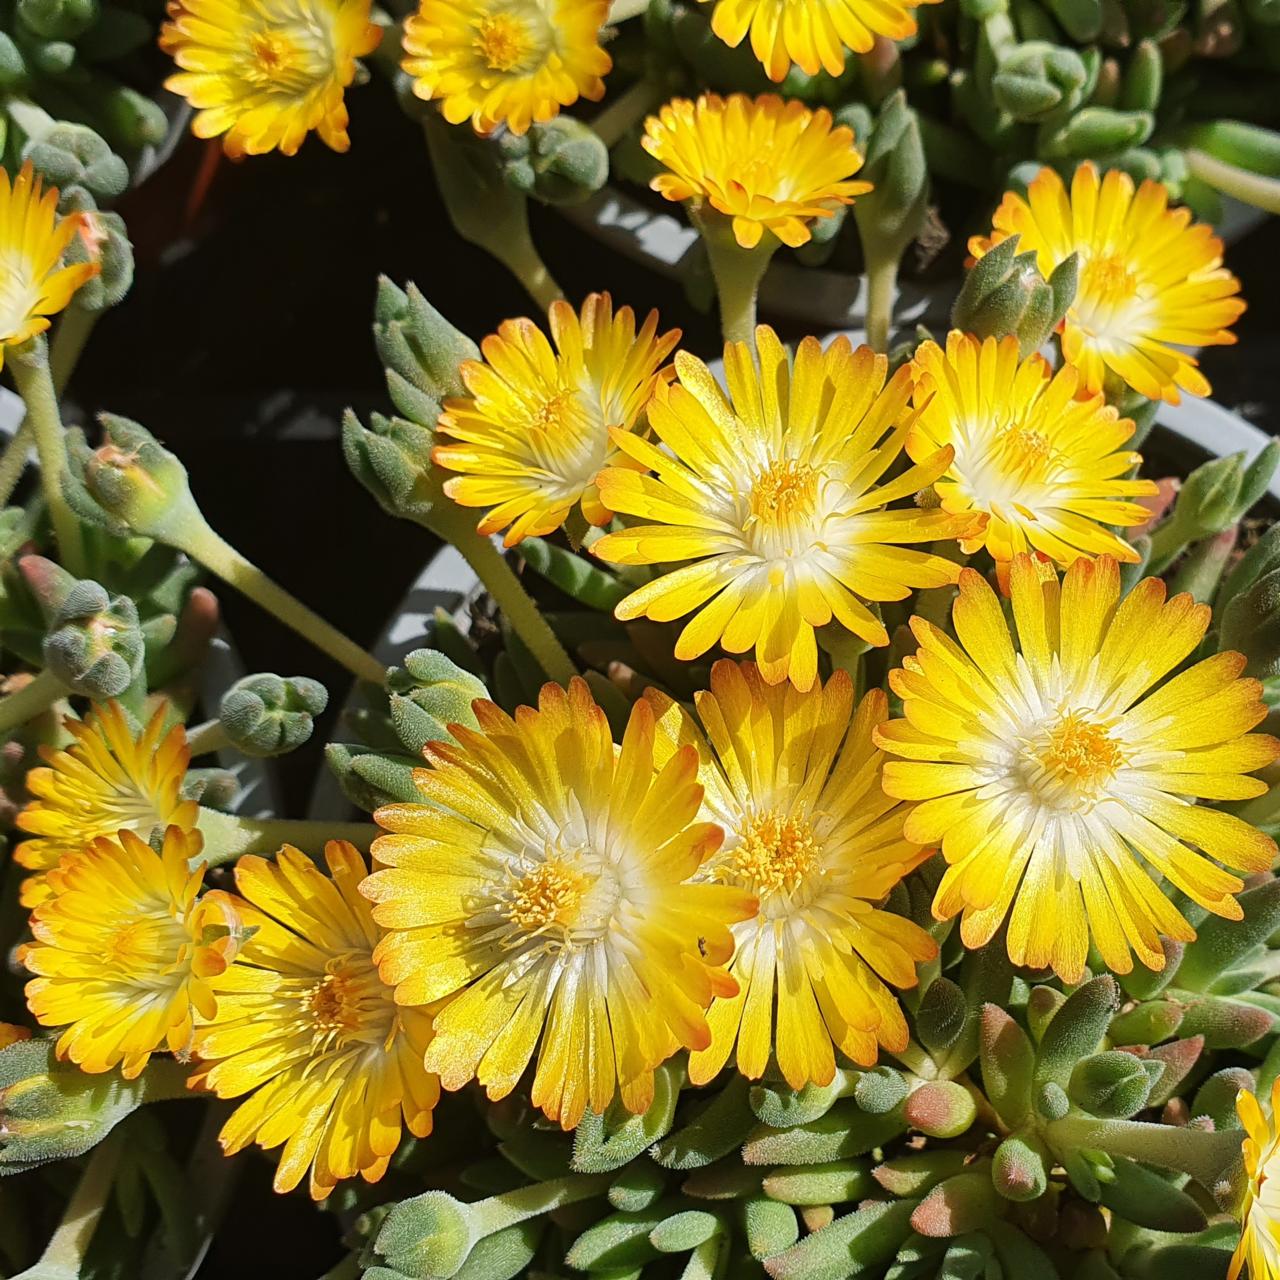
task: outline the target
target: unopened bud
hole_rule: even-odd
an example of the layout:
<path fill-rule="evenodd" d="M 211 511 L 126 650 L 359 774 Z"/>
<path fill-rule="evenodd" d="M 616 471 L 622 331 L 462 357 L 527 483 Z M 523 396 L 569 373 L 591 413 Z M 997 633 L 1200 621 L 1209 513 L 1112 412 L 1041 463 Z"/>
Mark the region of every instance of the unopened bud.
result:
<path fill-rule="evenodd" d="M 353 411 L 347 410 L 342 421 L 342 445 L 345 460 L 353 475 L 388 514 L 426 525 L 433 510 L 446 501 L 442 491 L 443 478 L 430 457 L 433 439 L 433 429 L 402 418 L 387 418 L 380 414 L 371 414 L 369 427 L 365 427 Z"/>
<path fill-rule="evenodd" d="M 72 188 L 64 192 L 59 208 L 65 213 L 79 213 L 81 220 L 80 233 L 71 240 L 65 259 L 67 263 L 95 262 L 99 272 L 77 291 L 74 304 L 88 312 L 98 312 L 122 302 L 132 284 L 134 272 L 134 255 L 123 219 L 117 214 L 98 210 L 92 196 L 83 188 Z"/>
<path fill-rule="evenodd" d="M 1078 1063 L 1072 1072 L 1068 1091 L 1071 1101 L 1089 1113 L 1102 1118 L 1128 1118 L 1145 1106 L 1153 1083 L 1142 1062 L 1134 1055 L 1113 1050 L 1089 1056 Z"/>
<path fill-rule="evenodd" d="M 100 702 L 122 695 L 141 672 L 146 647 L 136 607 L 128 596 L 111 596 L 96 582 L 81 580 L 66 594 L 43 643 L 43 657 L 50 672 L 72 691 Z"/>
<path fill-rule="evenodd" d="M 1042 346 L 1074 300 L 1078 273 L 1078 258 L 1071 254 L 1046 281 L 1039 272 L 1034 252 L 1017 253 L 1018 237 L 1012 236 L 996 245 L 971 268 L 953 309 L 953 326 L 980 338 L 1016 336 L 1024 356 Z"/>
<path fill-rule="evenodd" d="M 444 398 L 465 394 L 459 368 L 464 361 L 479 359 L 480 352 L 475 343 L 443 317 L 410 281 L 402 291 L 386 277 L 379 278 L 373 330 L 377 352 L 387 372 L 388 388 L 398 411 L 421 426 L 434 429 Z"/>
<path fill-rule="evenodd" d="M 459 667 L 443 654 L 429 649 L 419 649 L 405 656 L 403 667 L 390 669 L 387 679 L 393 727 L 405 748 L 414 755 L 420 755 L 428 742 L 449 740 L 449 726 L 456 724 L 476 728 L 477 722 L 472 706 L 476 700 L 489 698 L 488 691 L 479 679 Z"/>
<path fill-rule="evenodd" d="M 1018 46 L 1001 63 L 992 79 L 991 90 L 997 105 L 1020 121 L 1037 122 L 1056 112 L 1073 110 L 1081 103 L 1088 75 L 1085 65 L 1076 51 L 1041 41 L 1029 41 Z"/>
<path fill-rule="evenodd" d="M 221 698 L 219 721 L 234 746 L 245 755 L 260 758 L 280 756 L 298 748 L 310 738 L 314 729 L 314 718 L 324 711 L 328 700 L 327 690 L 317 681 L 304 677 L 285 678 L 274 674 L 263 673 L 246 676 L 235 683 Z"/>
<path fill-rule="evenodd" d="M 112 151 L 105 140 L 90 127 L 73 123 L 61 122 L 28 144 L 24 155 L 51 184 L 63 190 L 75 186 L 84 187 L 97 201 L 109 201 L 123 194 L 128 185 L 128 169 L 124 161 Z"/>
<path fill-rule="evenodd" d="M 523 193 L 551 205 L 564 206 L 580 203 L 601 189 L 609 176 L 609 155 L 606 145 L 589 126 L 573 117 L 562 114 L 549 121 L 534 123 L 524 135 L 517 135 L 508 130 L 501 133 L 495 143 L 502 156 L 502 166 L 507 182 Z"/>

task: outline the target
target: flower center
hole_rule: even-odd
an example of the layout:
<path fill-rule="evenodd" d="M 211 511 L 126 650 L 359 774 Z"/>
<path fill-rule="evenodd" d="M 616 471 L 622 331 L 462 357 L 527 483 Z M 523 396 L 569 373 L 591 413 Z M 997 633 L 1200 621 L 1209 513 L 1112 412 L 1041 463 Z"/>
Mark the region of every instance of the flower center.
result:
<path fill-rule="evenodd" d="M 1059 810 L 1085 810 L 1106 797 L 1109 786 L 1126 761 L 1122 745 L 1112 738 L 1107 725 L 1092 719 L 1090 712 L 1068 711 L 1050 728 L 1042 732 L 1031 742 L 1027 753 L 1028 781 L 1041 801 Z"/>
<path fill-rule="evenodd" d="M 531 421 L 531 425 L 536 429 L 544 431 L 555 429 L 562 431 L 570 429 L 577 425 L 578 416 L 574 411 L 577 406 L 577 397 L 573 391 L 566 389 L 559 392 L 545 401 L 539 408 Z"/>
<path fill-rule="evenodd" d="M 103 958 L 104 968 L 114 976 L 120 976 L 151 986 L 157 985 L 164 976 L 174 972 L 189 948 L 190 938 L 182 923 L 167 914 L 156 913 L 136 916 L 119 923 L 108 936 Z"/>
<path fill-rule="evenodd" d="M 353 1040 L 380 1043 L 384 1042 L 391 1026 L 393 1010 L 384 987 L 368 955 L 348 953 L 331 958 L 327 963 L 325 972 L 304 996 L 304 1006 L 313 1039 L 313 1049 L 334 1045 L 341 1046 Z"/>
<path fill-rule="evenodd" d="M 818 473 L 814 468 L 793 459 L 787 459 L 774 463 L 756 477 L 751 490 L 750 505 L 752 518 L 762 523 L 776 525 L 784 524 L 795 517 L 812 514 L 816 502 Z"/>
<path fill-rule="evenodd" d="M 476 52 L 489 70 L 508 74 L 528 71 L 541 58 L 546 42 L 546 31 L 535 29 L 531 14 L 501 11 L 484 18 L 478 25 L 474 45 Z"/>
<path fill-rule="evenodd" d="M 1126 302 L 1137 294 L 1137 280 L 1124 259 L 1115 254 L 1103 257 L 1091 258 L 1083 267 L 1080 292 L 1096 305 L 1113 306 Z"/>
<path fill-rule="evenodd" d="M 782 814 L 776 811 L 765 811 L 751 815 L 740 833 L 739 842 L 729 854 L 732 873 L 764 897 L 776 895 L 792 896 L 820 868 L 821 848 L 807 819 L 803 816 Z"/>
<path fill-rule="evenodd" d="M 242 75 L 251 89 L 267 94 L 290 96 L 304 95 L 333 74 L 334 57 L 329 33 L 313 19 L 307 22 L 290 14 L 286 21 L 261 26 L 248 36 L 242 66 Z"/>
<path fill-rule="evenodd" d="M 0 253 L 0 339 L 6 339 L 20 332 L 29 320 L 40 299 L 40 290 L 32 277 L 26 257 L 14 252 Z"/>
<path fill-rule="evenodd" d="M 558 858 L 552 858 L 540 864 L 516 881 L 508 910 L 508 917 L 513 924 L 529 932 L 540 932 L 552 929 L 567 934 L 578 921 L 585 897 L 594 879 L 578 867 Z"/>

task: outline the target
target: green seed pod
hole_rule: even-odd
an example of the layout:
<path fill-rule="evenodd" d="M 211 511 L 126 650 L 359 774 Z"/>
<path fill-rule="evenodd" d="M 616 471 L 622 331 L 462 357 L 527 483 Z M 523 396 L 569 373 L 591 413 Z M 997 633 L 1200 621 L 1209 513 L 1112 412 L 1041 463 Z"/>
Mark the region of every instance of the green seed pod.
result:
<path fill-rule="evenodd" d="M 84 187 L 98 201 L 110 201 L 123 194 L 128 185 L 128 170 L 123 160 L 112 151 L 104 139 L 92 129 L 78 124 L 62 122 L 27 145 L 24 154 L 52 185 L 64 190 L 73 186 Z"/>
<path fill-rule="evenodd" d="M 309 740 L 314 729 L 314 718 L 323 712 L 328 702 L 327 690 L 317 681 L 304 677 L 285 677 L 264 673 L 247 676 L 236 682 L 221 698 L 219 721 L 234 746 L 248 757 L 267 758 L 286 754 Z"/>
<path fill-rule="evenodd" d="M 1140 1060 L 1134 1055 L 1118 1051 L 1108 1051 L 1087 1057 L 1078 1062 L 1071 1073 L 1068 1094 L 1072 1102 L 1093 1115 L 1105 1118 L 1129 1118 L 1145 1106 L 1152 1087 L 1152 1081 Z"/>
<path fill-rule="evenodd" d="M 101 585 L 87 580 L 78 582 L 66 595 L 42 644 L 45 665 L 68 689 L 99 702 L 122 695 L 141 673 L 145 647 L 136 606 L 128 596 L 110 596 Z"/>
<path fill-rule="evenodd" d="M 609 155 L 606 145 L 589 126 L 567 115 L 560 115 L 549 121 L 534 123 L 523 136 L 503 130 L 494 143 L 500 153 L 502 169 L 507 182 L 523 193 L 550 205 L 565 206 L 581 203 L 603 187 L 609 176 Z"/>

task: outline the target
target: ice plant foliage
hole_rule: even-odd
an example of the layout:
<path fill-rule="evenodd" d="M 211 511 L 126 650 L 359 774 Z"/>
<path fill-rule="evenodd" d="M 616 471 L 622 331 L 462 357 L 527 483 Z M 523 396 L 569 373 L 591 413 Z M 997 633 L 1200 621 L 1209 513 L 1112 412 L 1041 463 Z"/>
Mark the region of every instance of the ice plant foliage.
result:
<path fill-rule="evenodd" d="M 69 718 L 64 725 L 74 742 L 62 750 L 43 745 L 39 750 L 45 765 L 27 771 L 26 786 L 33 798 L 17 816 L 17 826 L 30 837 L 18 844 L 13 853 L 18 864 L 39 873 L 26 878 L 22 887 L 23 906 L 35 906 L 49 895 L 45 874 L 65 855 L 81 852 L 96 839 L 128 829 L 148 841 L 153 831 L 175 826 L 185 832 L 194 830 L 199 806 L 180 795 L 190 757 L 182 725 L 164 728 L 171 709 L 166 704 L 158 708 L 140 733 L 133 731 L 120 704 L 113 702 L 92 708 L 83 721 Z"/>
<path fill-rule="evenodd" d="M 757 329 L 758 359 L 745 344 L 728 344 L 724 352 L 728 398 L 704 363 L 682 351 L 675 358 L 679 383 L 657 387 L 648 418 L 662 448 L 632 432 L 613 434 L 622 452 L 649 472 L 610 466 L 598 478 L 605 507 L 647 521 L 603 536 L 592 548 L 603 560 L 627 566 L 692 562 L 656 578 L 627 597 L 617 608 L 617 617 L 668 621 L 694 613 L 675 645 L 676 658 L 693 660 L 719 642 L 730 654 L 753 651 L 764 680 L 808 690 L 818 677 L 816 628 L 835 621 L 874 646 L 889 643 L 883 623 L 866 602 L 904 600 L 913 589 L 954 583 L 958 567 L 944 556 L 902 545 L 980 535 L 986 514 L 887 507 L 891 502 L 910 497 L 944 475 L 953 458 L 949 445 L 880 484 L 900 456 L 910 424 L 911 371 L 905 367 L 887 381 L 887 358 L 838 337 L 825 350 L 814 337 L 801 342 L 793 358 L 769 327 Z"/>
<path fill-rule="evenodd" d="M 58 216 L 58 189 L 45 186 L 28 161 L 14 179 L 0 167 L 0 368 L 6 352 L 49 328 L 51 317 L 66 308 L 78 288 L 100 271 L 96 260 L 64 266 L 62 260 L 74 236 L 87 224 L 83 215 Z"/>
<path fill-rule="evenodd" d="M 787 246 L 799 246 L 810 240 L 813 219 L 830 217 L 836 210 L 872 188 L 868 182 L 851 180 L 863 164 L 850 128 L 833 126 L 831 114 L 825 109 L 811 111 L 801 103 L 768 94 L 754 99 L 738 93 L 726 98 L 707 93 L 695 101 L 675 99 L 647 120 L 642 145 L 665 170 L 652 180 L 651 187 L 670 201 L 690 201 L 696 210 L 707 208 L 732 219 L 732 233 L 742 248 L 756 247 L 767 231 Z"/>
<path fill-rule="evenodd" d="M 1123 418 L 1097 394 L 1079 394 L 1078 372 L 1069 365 L 1054 373 L 1038 353 L 1021 360 L 1016 337 L 979 339 L 952 331 L 944 349 L 932 342 L 923 343 L 915 355 L 916 382 L 912 400 L 919 414 L 905 444 L 908 454 L 921 462 L 945 446 L 955 450 L 952 465 L 935 486 L 944 511 L 985 513 L 990 517 L 982 534 L 961 544 L 967 554 L 986 547 L 1004 576 L 1013 555 L 1034 549 L 1064 567 L 1082 555 L 1107 554 L 1127 563 L 1139 560 L 1136 550 L 1110 527 L 1132 527 L 1148 520 L 1151 512 L 1133 499 L 1154 495 L 1158 489 L 1151 480 L 1129 478 L 1141 456 L 1122 447 L 1133 433 L 1133 422 Z"/>
<path fill-rule="evenodd" d="M 1077 559 L 1062 578 L 1030 556 L 1020 554 L 1011 565 L 1014 641 L 996 593 L 978 572 L 965 570 L 951 620 L 959 643 L 925 620 L 911 620 L 920 649 L 889 677 L 906 715 L 876 729 L 877 744 L 896 757 L 884 767 L 884 790 L 915 805 L 904 826 L 908 840 L 940 842 L 948 865 L 932 906 L 938 920 L 962 914 L 961 934 L 966 947 L 983 947 L 1008 917 L 1008 952 L 1015 964 L 1052 968 L 1065 982 L 1079 981 L 1091 942 L 1112 971 L 1127 974 L 1137 958 L 1151 970 L 1164 968 L 1161 936 L 1190 942 L 1197 932 L 1161 889 L 1165 880 L 1209 912 L 1239 920 L 1241 879 L 1217 864 L 1251 874 L 1271 868 L 1276 842 L 1233 815 L 1197 804 L 1196 800 L 1240 800 L 1264 794 L 1267 784 L 1248 775 L 1280 756 L 1280 741 L 1251 731 L 1267 715 L 1258 681 L 1240 678 L 1246 661 L 1238 653 L 1222 652 L 1164 680 L 1197 649 L 1212 613 L 1185 594 L 1168 599 L 1162 580 L 1146 578 L 1121 599 L 1118 565 L 1111 557 Z"/>
<path fill-rule="evenodd" d="M 1273 1280 L 1280 1275 L 1280 1137 L 1276 1130 L 1277 1106 L 1280 1102 L 1280 1079 L 1271 1088 L 1269 1114 L 1264 1114 L 1255 1093 L 1242 1089 L 1236 1099 L 1237 1112 L 1246 1134 L 1243 1145 L 1247 1182 L 1244 1198 L 1239 1212 L 1242 1222 L 1242 1234 L 1227 1273 L 1227 1280 L 1237 1280 L 1243 1270 L 1249 1280 Z"/>
<path fill-rule="evenodd" d="M 936 0 L 718 0 L 712 19 L 713 32 L 732 47 L 738 47 L 749 34 L 751 48 L 771 79 L 779 83 L 786 77 L 793 63 L 812 76 L 823 70 L 836 77 L 844 73 L 847 52 L 864 53 L 871 50 L 877 37 L 901 41 L 918 30 L 913 11 L 918 2 L 931 3 Z"/>
<path fill-rule="evenodd" d="M 602 1113 L 618 1093 L 628 1110 L 644 1111 L 653 1096 L 653 1069 L 679 1048 L 706 1048 L 710 1038 L 705 1011 L 714 995 L 733 996 L 738 987 L 722 968 L 734 949 L 729 926 L 754 912 L 757 900 L 744 888 L 689 882 L 723 838 L 719 827 L 698 818 L 703 792 L 691 746 L 657 765 L 654 717 L 648 704 L 637 703 L 619 749 L 585 682 L 576 679 L 568 690 L 547 684 L 536 709 L 519 708 L 514 719 L 484 700 L 474 704 L 480 731 L 454 726 L 455 743 L 430 743 L 425 750 L 431 766 L 414 777 L 424 804 L 389 804 L 375 815 L 386 831 L 372 846 L 379 869 L 363 883 L 377 922 L 389 931 L 374 953 L 381 973 L 403 1006 L 441 1002 L 425 1063 L 449 1090 L 476 1078 L 493 1099 L 509 1094 L 537 1052 L 531 1101 L 565 1128 L 575 1127 L 587 1107 Z"/>
<path fill-rule="evenodd" d="M 759 912 L 733 928 L 736 946 L 729 972 L 738 980 L 738 995 L 715 1000 L 708 1015 L 712 1044 L 689 1057 L 690 1080 L 699 1085 L 715 1078 L 735 1051 L 738 1071 L 753 1080 L 762 1077 L 772 1054 L 790 1087 L 831 1083 L 836 1067 L 836 1049 L 860 1065 L 875 1064 L 880 1046 L 901 1053 L 908 1041 L 907 1023 L 889 986 L 913 987 L 917 964 L 935 957 L 937 945 L 919 926 L 880 907 L 892 887 L 932 852 L 904 839 L 905 806 L 886 796 L 880 785 L 882 754 L 871 741 L 874 728 L 888 718 L 884 691 L 871 690 L 856 707 L 852 683 L 844 671 L 802 694 L 789 684 L 767 686 L 753 665 L 721 661 L 712 668 L 710 690 L 697 695 L 697 721 L 668 697 L 650 689 L 646 696 L 658 716 L 659 756 L 693 745 L 698 753 L 705 815 L 725 830 L 725 842 L 700 873 L 714 882 L 740 886 L 759 898 Z"/>
<path fill-rule="evenodd" d="M 228 156 L 258 155 L 277 149 L 287 155 L 294 155 L 313 129 L 328 146 L 339 152 L 349 149 L 348 114 L 343 93 L 356 76 L 357 60 L 377 48 L 382 30 L 370 21 L 370 0 L 171 0 L 159 43 L 180 69 L 166 80 L 166 87 L 185 98 L 196 110 L 192 131 L 200 138 L 221 137 Z"/>
<path fill-rule="evenodd" d="M 79 853 L 68 855 L 46 876 L 50 895 L 31 915 L 34 941 L 19 948 L 19 961 L 36 976 L 25 986 L 29 1008 L 43 1026 L 63 1028 L 56 1051 L 90 1073 L 104 1072 L 118 1066 L 126 1080 L 139 1075 L 155 1051 L 190 1052 L 196 1015 L 211 1019 L 217 1011 L 212 984 L 235 957 L 242 926 L 229 896 L 216 890 L 200 895 L 204 866 L 199 860 L 201 836 L 170 826 L 158 854 L 130 830 L 121 831 L 117 840 L 98 838 Z"/>
<path fill-rule="evenodd" d="M 1074 252 L 1080 257 L 1078 292 L 1061 328 L 1064 358 L 1079 369 L 1085 390 L 1101 391 L 1108 373 L 1143 396 L 1178 404 L 1182 390 L 1203 397 L 1212 390 L 1192 355 L 1182 348 L 1234 343 L 1229 327 L 1245 309 L 1236 277 L 1222 265 L 1222 242 L 1206 224 L 1193 223 L 1188 208 L 1169 208 L 1167 188 L 1148 179 L 1135 191 L 1132 179 L 1120 169 L 1111 169 L 1101 178 L 1092 162 L 1076 168 L 1069 191 L 1055 170 L 1044 168 L 1030 185 L 1026 197 L 1009 191 L 994 215 L 992 236 L 971 239 L 970 250 L 978 256 L 1010 235 L 1019 236 L 1019 252 L 1035 251 L 1041 272 L 1046 276 Z"/>
<path fill-rule="evenodd" d="M 550 120 L 580 98 L 599 100 L 604 94 L 604 78 L 613 62 L 600 45 L 600 33 L 608 14 L 608 0 L 422 0 L 417 12 L 405 24 L 403 70 L 413 78 L 413 92 L 420 98 L 439 101 L 445 118 L 454 125 L 470 120 L 477 132 L 487 135 L 503 124 L 520 136 L 535 122 Z"/>
<path fill-rule="evenodd" d="M 234 907 L 249 937 L 234 963 L 216 982 L 217 1015 L 196 1030 L 195 1053 L 206 1064 L 191 1083 L 229 1099 L 247 1096 L 221 1131 L 222 1146 L 229 1155 L 255 1142 L 267 1149 L 284 1146 L 273 1183 L 278 1191 L 292 1190 L 308 1172 L 312 1198 L 324 1199 L 339 1181 L 358 1174 L 370 1183 L 380 1180 L 401 1139 L 402 1125 L 419 1138 L 429 1133 L 440 1087 L 422 1064 L 432 1025 L 426 1011 L 396 1006 L 391 988 L 381 981 L 371 956 L 382 932 L 372 920 L 370 904 L 357 890 L 367 871 L 364 858 L 351 844 L 331 840 L 324 851 L 329 877 L 296 849 L 284 847 L 272 862 L 251 855 L 237 862 Z"/>
<path fill-rule="evenodd" d="M 600 499 L 595 477 L 605 465 L 629 465 L 610 433 L 633 430 L 680 335 L 678 329 L 659 334 L 657 313 L 651 311 L 639 331 L 629 306 L 615 312 L 609 294 L 592 294 L 584 302 L 580 317 L 566 301 L 553 302 L 549 318 L 553 345 L 530 319 L 509 320 L 482 344 L 483 362 L 465 361 L 460 373 L 471 395 L 446 402 L 438 430 L 451 441 L 436 446 L 431 457 L 443 467 L 462 474 L 445 482 L 445 492 L 462 506 L 490 508 L 477 527 L 485 535 L 505 530 L 508 547 L 528 536 L 549 534 L 562 526 L 576 503 L 589 524 L 604 525 L 612 515 Z"/>

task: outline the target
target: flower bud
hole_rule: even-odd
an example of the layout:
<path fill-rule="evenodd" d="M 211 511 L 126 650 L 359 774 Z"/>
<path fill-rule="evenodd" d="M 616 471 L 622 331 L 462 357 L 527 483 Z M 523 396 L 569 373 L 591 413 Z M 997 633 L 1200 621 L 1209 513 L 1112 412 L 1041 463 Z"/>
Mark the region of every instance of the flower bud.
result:
<path fill-rule="evenodd" d="M 968 1130 L 976 1118 L 977 1112 L 975 1101 L 969 1091 L 955 1081 L 932 1081 L 922 1085 L 909 1095 L 905 1104 L 904 1115 L 909 1125 L 931 1137 L 943 1139 L 956 1137 Z"/>
<path fill-rule="evenodd" d="M 854 206 L 854 214 L 863 243 L 881 246 L 881 254 L 898 256 L 920 232 L 927 210 L 929 190 L 928 171 L 918 123 L 914 112 L 907 104 L 905 91 L 898 89 L 883 102 L 868 140 L 863 169 L 858 176 L 873 184 L 873 190 L 859 197 Z"/>
<path fill-rule="evenodd" d="M 16 0 L 15 16 L 25 27 L 38 36 L 51 40 L 73 40 L 96 22 L 99 10 L 98 0 Z"/>
<path fill-rule="evenodd" d="M 426 743 L 449 740 L 449 726 L 456 724 L 474 728 L 478 725 L 472 706 L 477 699 L 487 699 L 490 695 L 483 683 L 475 676 L 459 667 L 442 653 L 429 649 L 418 649 L 405 656 L 403 666 L 389 669 L 387 680 L 393 726 L 404 747 L 414 755 L 420 755 Z"/>
<path fill-rule="evenodd" d="M 1081 103 L 1088 74 L 1084 63 L 1076 51 L 1042 41 L 1029 41 L 1018 46 L 1002 61 L 991 82 L 992 94 L 998 106 L 1020 121 L 1037 122 L 1054 113 L 1074 110 Z"/>
<path fill-rule="evenodd" d="M 501 132 L 495 143 L 502 157 L 502 166 L 507 182 L 523 193 L 550 205 L 563 206 L 581 203 L 603 187 L 609 176 L 609 151 L 598 135 L 585 123 L 567 115 L 560 115 L 549 121 L 534 123 L 525 135 L 517 135 L 509 130 Z"/>
<path fill-rule="evenodd" d="M 51 673 L 72 691 L 100 702 L 122 695 L 141 672 L 145 649 L 137 608 L 128 596 L 111 596 L 98 583 L 82 579 L 71 588 L 58 609 L 42 646 L 45 664 Z"/>
<path fill-rule="evenodd" d="M 317 681 L 304 677 L 284 678 L 274 674 L 263 673 L 246 676 L 235 683 L 221 698 L 218 720 L 234 746 L 246 756 L 262 758 L 284 755 L 300 746 L 310 738 L 314 728 L 314 718 L 323 712 L 328 702 L 327 690 Z"/>
<path fill-rule="evenodd" d="M 1032 1139 L 1016 1134 L 1003 1140 L 994 1154 L 992 1165 L 992 1183 L 998 1193 L 1006 1199 L 1021 1202 L 1038 1199 L 1048 1187 L 1048 1167 L 1053 1163 L 1039 1143 Z"/>
<path fill-rule="evenodd" d="M 127 189 L 129 178 L 126 163 L 115 154 L 100 135 L 87 126 L 66 122 L 61 122 L 28 144 L 25 153 L 35 168 L 46 177 L 50 184 L 62 190 L 75 186 L 84 187 L 97 201 L 109 201 L 119 197 Z"/>
<path fill-rule="evenodd" d="M 376 413 L 370 415 L 370 426 L 366 428 L 349 408 L 344 414 L 342 426 L 342 444 L 344 457 L 351 472 L 388 514 L 426 525 L 434 508 L 447 501 L 442 490 L 443 478 L 430 457 L 434 430 L 402 418 L 388 418 Z"/>
<path fill-rule="evenodd" d="M 134 272 L 134 257 L 123 219 L 119 215 L 98 210 L 92 196 L 84 188 L 74 187 L 63 192 L 59 208 L 64 213 L 80 213 L 82 220 L 80 234 L 71 240 L 65 259 L 68 264 L 93 261 L 99 265 L 99 272 L 77 291 L 73 304 L 88 312 L 98 312 L 116 305 L 124 298 L 132 284 Z"/>
<path fill-rule="evenodd" d="M 218 767 L 188 769 L 183 779 L 181 793 L 183 798 L 194 800 L 205 807 L 225 811 L 229 811 L 241 789 L 238 777 L 232 770 Z"/>
<path fill-rule="evenodd" d="M 1145 1106 L 1153 1083 L 1141 1060 L 1131 1054 L 1113 1050 L 1092 1055 L 1078 1062 L 1071 1074 L 1068 1092 L 1071 1101 L 1089 1113 L 1102 1118 L 1129 1118 Z"/>

